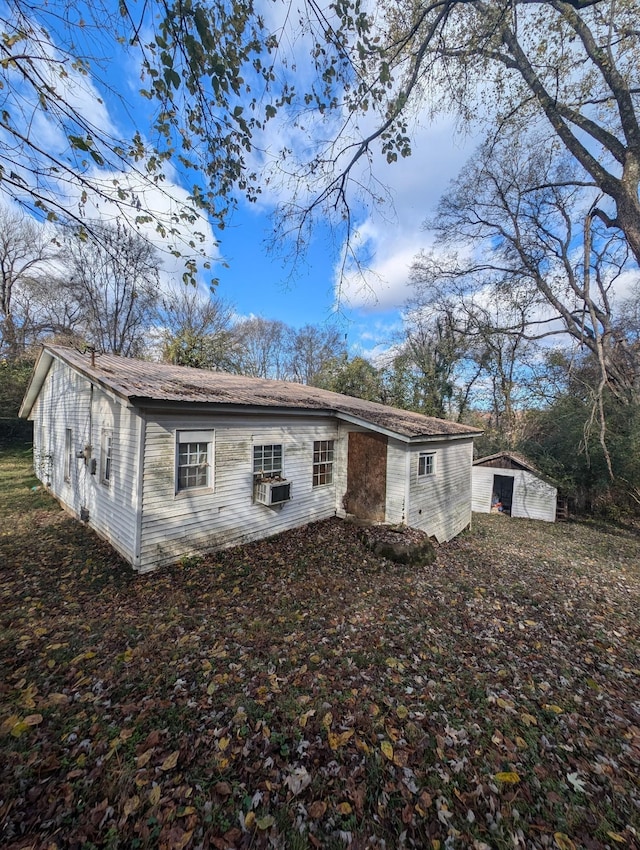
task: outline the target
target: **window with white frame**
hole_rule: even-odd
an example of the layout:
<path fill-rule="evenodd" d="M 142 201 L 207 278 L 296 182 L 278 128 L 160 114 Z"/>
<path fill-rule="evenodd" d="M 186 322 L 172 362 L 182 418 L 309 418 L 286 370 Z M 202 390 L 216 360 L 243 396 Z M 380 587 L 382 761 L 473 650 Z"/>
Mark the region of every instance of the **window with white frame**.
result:
<path fill-rule="evenodd" d="M 64 465 L 64 479 L 66 482 L 70 482 L 71 478 L 73 459 L 73 446 L 72 429 L 66 427 L 65 432 Z"/>
<path fill-rule="evenodd" d="M 333 479 L 334 440 L 321 440 L 319 441 L 314 441 L 313 454 L 313 487 L 331 484 Z"/>
<path fill-rule="evenodd" d="M 211 488 L 213 484 L 212 466 L 213 462 L 213 431 L 178 431 L 177 435 L 176 458 L 176 492 L 207 488 Z"/>
<path fill-rule="evenodd" d="M 253 450 L 253 475 L 267 478 L 282 477 L 283 469 L 283 452 L 281 444 L 267 444 L 263 445 L 254 445 Z"/>
<path fill-rule="evenodd" d="M 436 452 L 420 452 L 418 462 L 418 477 L 421 478 L 436 474 L 435 473 L 436 469 Z"/>
<path fill-rule="evenodd" d="M 112 479 L 113 445 L 113 432 L 109 429 L 103 429 L 101 437 L 101 455 L 100 459 L 101 469 L 101 481 L 104 485 L 109 486 Z"/>

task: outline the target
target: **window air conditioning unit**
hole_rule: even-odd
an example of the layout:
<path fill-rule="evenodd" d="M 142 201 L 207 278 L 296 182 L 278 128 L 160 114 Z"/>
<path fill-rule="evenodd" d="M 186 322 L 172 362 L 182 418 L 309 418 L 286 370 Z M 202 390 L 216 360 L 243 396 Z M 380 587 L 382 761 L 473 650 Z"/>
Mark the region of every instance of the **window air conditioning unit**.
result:
<path fill-rule="evenodd" d="M 272 506 L 281 504 L 291 499 L 291 482 L 283 479 L 257 479 L 255 486 L 255 501 L 266 506 Z"/>

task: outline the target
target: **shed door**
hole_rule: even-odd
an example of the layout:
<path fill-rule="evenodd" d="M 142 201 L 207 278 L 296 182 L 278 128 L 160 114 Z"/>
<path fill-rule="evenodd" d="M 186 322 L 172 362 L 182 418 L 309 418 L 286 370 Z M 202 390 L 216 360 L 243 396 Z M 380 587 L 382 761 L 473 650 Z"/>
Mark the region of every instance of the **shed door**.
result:
<path fill-rule="evenodd" d="M 514 482 L 514 478 L 510 476 L 494 475 L 493 486 L 492 505 L 496 501 L 501 503 L 503 512 L 511 515 L 513 496 Z"/>
<path fill-rule="evenodd" d="M 366 432 L 349 432 L 348 444 L 347 489 L 344 499 L 344 505 L 346 512 L 360 519 L 379 521 L 385 521 L 387 456 L 387 436 Z"/>

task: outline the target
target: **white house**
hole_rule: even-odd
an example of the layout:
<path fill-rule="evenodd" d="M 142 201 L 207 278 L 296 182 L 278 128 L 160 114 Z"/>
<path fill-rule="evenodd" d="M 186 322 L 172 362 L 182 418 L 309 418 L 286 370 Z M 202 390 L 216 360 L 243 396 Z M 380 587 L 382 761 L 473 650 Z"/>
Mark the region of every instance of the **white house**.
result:
<path fill-rule="evenodd" d="M 513 517 L 520 517 L 550 521 L 556 521 L 557 488 L 525 459 L 519 455 L 509 452 L 501 452 L 474 461 L 472 476 L 472 511 L 488 513 L 493 508 Z"/>
<path fill-rule="evenodd" d="M 19 414 L 34 422 L 34 466 L 37 475 L 68 511 L 89 524 L 142 573 L 189 555 L 250 541 L 331 516 L 351 515 L 374 522 L 403 523 L 423 530 L 443 542 L 455 536 L 471 522 L 472 442 L 477 429 L 306 386 L 90 353 L 53 345 L 44 347 L 37 362 Z"/>

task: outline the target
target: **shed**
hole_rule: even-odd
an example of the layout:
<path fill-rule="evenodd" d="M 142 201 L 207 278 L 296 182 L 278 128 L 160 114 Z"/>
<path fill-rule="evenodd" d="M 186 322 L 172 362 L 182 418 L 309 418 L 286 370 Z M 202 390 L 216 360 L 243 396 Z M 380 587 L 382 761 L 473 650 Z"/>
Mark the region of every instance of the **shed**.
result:
<path fill-rule="evenodd" d="M 504 451 L 473 461 L 472 484 L 472 511 L 487 513 L 493 510 L 514 517 L 521 517 L 555 522 L 556 515 L 557 489 L 553 482 L 533 467 L 529 461 L 516 453 Z"/>
<path fill-rule="evenodd" d="M 474 428 L 295 383 L 274 381 L 74 350 L 48 344 L 40 354 L 19 413 L 34 423 L 34 466 L 36 474 L 65 508 L 110 542 L 136 570 L 144 572 L 190 555 L 247 542 L 332 516 L 353 516 L 373 522 L 400 523 L 423 530 L 441 542 L 456 536 L 471 520 L 471 471 Z"/>

